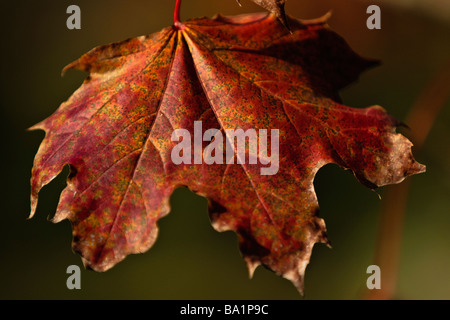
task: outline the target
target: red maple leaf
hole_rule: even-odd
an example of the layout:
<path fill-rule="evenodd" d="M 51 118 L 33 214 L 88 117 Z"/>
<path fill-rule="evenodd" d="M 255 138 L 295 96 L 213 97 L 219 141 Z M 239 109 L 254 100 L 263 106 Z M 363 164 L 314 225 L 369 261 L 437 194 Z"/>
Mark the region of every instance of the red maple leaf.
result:
<path fill-rule="evenodd" d="M 350 108 L 339 103 L 338 90 L 354 81 L 363 70 L 376 63 L 357 56 L 340 37 L 328 29 L 324 19 L 303 22 L 289 18 L 291 33 L 278 23 L 274 15 L 254 14 L 230 18 L 194 19 L 165 29 L 160 32 L 93 49 L 65 68 L 89 71 L 87 80 L 54 114 L 32 128 L 45 130 L 46 134 L 35 159 L 32 175 L 31 216 L 35 213 L 39 190 L 58 175 L 67 163 L 70 167 L 70 173 L 53 221 L 70 220 L 73 226 L 73 249 L 80 254 L 86 266 L 98 271 L 106 271 L 129 254 L 147 252 L 157 237 L 159 219 L 170 212 L 169 197 L 177 187 L 184 186 L 209 199 L 209 211 L 213 227 L 218 231 L 233 230 L 238 234 L 240 248 L 251 274 L 260 263 L 291 281 L 302 291 L 304 274 L 315 242 L 327 243 L 325 223 L 318 215 L 318 204 L 313 185 L 314 176 L 322 166 L 331 163 L 350 169 L 361 182 L 372 188 L 402 181 L 406 176 L 424 171 L 425 167 L 413 160 L 410 141 L 394 131 L 398 123 L 379 106 L 362 109 Z M 227 143 L 234 145 L 228 130 L 278 130 L 279 140 L 271 140 L 276 134 L 270 135 L 267 146 L 272 159 L 278 158 L 275 174 L 260 174 L 269 166 L 266 158 L 249 145 L 233 164 L 206 164 L 204 158 L 196 165 L 195 152 L 190 155 L 182 154 L 189 160 L 179 164 L 173 163 L 172 152 L 180 143 L 172 135 L 179 128 L 195 136 L 189 143 L 193 150 L 203 151 L 210 143 L 201 137 L 209 129 L 215 129 L 225 137 L 215 152 L 224 151 Z M 259 160 L 255 165 L 248 162 L 252 156 Z"/>

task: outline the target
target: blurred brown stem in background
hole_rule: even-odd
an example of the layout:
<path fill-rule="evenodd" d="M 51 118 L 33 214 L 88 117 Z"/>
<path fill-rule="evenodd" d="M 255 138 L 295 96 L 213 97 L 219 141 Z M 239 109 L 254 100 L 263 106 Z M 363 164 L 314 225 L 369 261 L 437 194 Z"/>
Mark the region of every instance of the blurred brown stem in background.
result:
<path fill-rule="evenodd" d="M 408 179 L 398 185 L 390 186 L 384 197 L 384 204 L 381 210 L 376 248 L 374 260 L 374 264 L 379 266 L 381 270 L 381 289 L 366 290 L 362 299 L 396 299 L 396 293 L 403 226 L 409 191 L 412 179 Z M 405 122 L 411 130 L 409 136 L 414 144 L 415 154 L 419 154 L 430 131 L 439 113 L 450 95 L 450 59 L 436 73 L 430 80 L 424 89 L 408 115 Z"/>

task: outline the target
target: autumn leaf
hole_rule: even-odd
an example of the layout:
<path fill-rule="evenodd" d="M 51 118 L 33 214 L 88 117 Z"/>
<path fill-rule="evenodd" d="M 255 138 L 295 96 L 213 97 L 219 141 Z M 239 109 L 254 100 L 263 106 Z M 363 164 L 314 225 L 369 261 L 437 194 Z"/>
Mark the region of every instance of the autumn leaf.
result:
<path fill-rule="evenodd" d="M 406 176 L 424 171 L 425 167 L 414 161 L 409 140 L 394 131 L 399 123 L 378 106 L 358 110 L 340 104 L 338 90 L 356 80 L 362 71 L 376 64 L 355 54 L 340 36 L 328 29 L 325 19 L 303 22 L 289 18 L 292 34 L 279 24 L 273 15 L 254 14 L 242 16 L 193 19 L 153 34 L 95 48 L 65 68 L 88 71 L 89 76 L 80 88 L 50 117 L 32 128 L 45 130 L 46 135 L 35 158 L 31 182 L 31 217 L 35 213 L 39 191 L 59 174 L 66 164 L 71 168 L 53 222 L 70 219 L 73 227 L 73 249 L 80 254 L 86 267 L 99 271 L 107 270 L 132 253 L 144 253 L 154 244 L 158 233 L 157 221 L 169 213 L 169 197 L 176 188 L 184 186 L 208 199 L 211 222 L 216 231 L 234 230 L 238 236 L 240 249 L 251 274 L 260 263 L 288 279 L 302 292 L 304 275 L 315 242 L 328 243 L 324 220 L 318 216 L 318 204 L 313 185 L 315 174 L 323 166 L 331 162 L 351 170 L 359 181 L 371 188 L 401 182 Z M 279 165 L 276 175 L 261 175 L 262 160 L 257 164 L 214 164 L 174 163 L 170 155 L 179 142 L 172 139 L 175 129 L 183 129 L 195 136 L 195 121 L 201 121 L 200 137 L 212 127 L 225 133 L 229 129 L 279 130 Z M 192 148 L 206 148 L 209 142 L 192 139 Z M 247 147 L 245 157 L 249 158 L 254 151 Z M 231 143 L 231 137 L 227 135 L 225 140 Z"/>

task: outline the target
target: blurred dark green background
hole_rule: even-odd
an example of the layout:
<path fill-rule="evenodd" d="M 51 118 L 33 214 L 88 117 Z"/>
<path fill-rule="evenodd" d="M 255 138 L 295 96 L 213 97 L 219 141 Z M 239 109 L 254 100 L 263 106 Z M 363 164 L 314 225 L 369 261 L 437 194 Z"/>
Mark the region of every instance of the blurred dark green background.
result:
<path fill-rule="evenodd" d="M 81 83 L 85 75 L 79 72 L 70 72 L 62 79 L 59 74 L 64 66 L 95 46 L 155 32 L 172 23 L 174 1 L 163 0 L 27 1 L 1 2 L 1 75 L 0 100 L 2 149 L 1 160 L 0 299 L 70 299 L 74 298 L 125 299 L 302 299 L 290 283 L 263 268 L 258 268 L 253 279 L 248 279 L 246 266 L 240 256 L 234 232 L 218 233 L 211 228 L 206 209 L 206 200 L 186 190 L 179 190 L 172 196 L 172 213 L 160 221 L 160 235 L 154 247 L 144 255 L 132 255 L 108 272 L 100 274 L 82 269 L 82 290 L 69 291 L 66 287 L 66 268 L 73 264 L 82 266 L 80 257 L 71 252 L 71 229 L 68 220 L 56 225 L 46 221 L 55 211 L 60 191 L 64 188 L 66 171 L 53 183 L 42 190 L 36 216 L 29 221 L 29 182 L 34 155 L 43 137 L 43 132 L 27 132 L 27 128 L 49 116 Z M 450 12 L 447 0 L 440 1 L 355 1 L 289 0 L 287 6 L 288 13 L 299 18 L 315 18 L 332 9 L 331 27 L 343 36 L 356 51 L 364 56 L 381 59 L 383 65 L 365 73 L 358 82 L 342 92 L 344 103 L 356 108 L 380 104 L 397 118 L 403 120 L 421 91 L 435 72 L 450 58 Z M 447 101 L 431 132 L 421 153 L 415 157 L 427 166 L 427 173 L 412 177 L 412 186 L 405 219 L 397 297 L 401 299 L 450 299 L 450 114 L 450 105 Z M 333 166 L 328 166 L 319 171 L 315 182 L 322 216 L 326 222 L 333 249 L 316 244 L 306 275 L 305 299 L 358 299 L 367 280 L 366 268 L 373 262 L 379 214 L 383 202 L 378 195 L 359 184 L 350 173 Z M 262 10 L 249 2 L 244 0 L 242 9 L 232 0 L 183 0 L 182 19 L 200 16 L 211 16 L 219 12 L 230 15 Z M 380 4 L 382 11 L 382 30 L 372 32 L 366 28 L 366 7 L 371 4 Z M 82 13 L 82 29 L 74 32 L 66 28 L 66 8 L 73 3 L 79 5 Z M 379 192 L 382 196 L 390 187 L 384 187 Z"/>

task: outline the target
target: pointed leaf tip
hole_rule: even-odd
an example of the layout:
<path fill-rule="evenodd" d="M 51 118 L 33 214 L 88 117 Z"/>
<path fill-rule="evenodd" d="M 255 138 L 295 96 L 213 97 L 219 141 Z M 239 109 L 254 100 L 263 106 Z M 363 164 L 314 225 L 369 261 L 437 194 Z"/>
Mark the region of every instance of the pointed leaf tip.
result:
<path fill-rule="evenodd" d="M 253 259 L 249 257 L 244 257 L 245 261 L 247 265 L 249 276 L 250 279 L 252 279 L 254 275 L 254 273 L 258 267 L 259 266 L 261 265 L 261 262 Z"/>
<path fill-rule="evenodd" d="M 285 12 L 285 6 L 286 0 L 250 0 L 253 2 L 267 10 L 276 16 L 277 18 L 284 27 L 292 33 L 292 31 L 290 28 Z M 236 1 L 241 5 L 240 1 L 238 0 Z"/>

